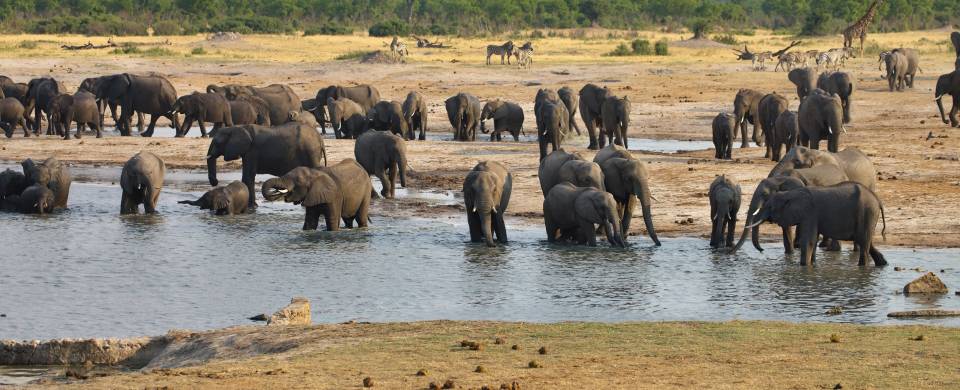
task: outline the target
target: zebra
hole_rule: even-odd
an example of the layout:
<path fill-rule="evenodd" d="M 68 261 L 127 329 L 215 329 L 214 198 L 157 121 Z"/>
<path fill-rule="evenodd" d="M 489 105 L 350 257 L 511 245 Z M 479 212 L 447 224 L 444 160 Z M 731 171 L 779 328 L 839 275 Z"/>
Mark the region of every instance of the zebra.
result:
<path fill-rule="evenodd" d="M 390 47 L 391 51 L 399 56 L 405 56 L 409 54 L 407 47 L 403 42 L 399 41 L 398 37 L 394 36 L 392 42 L 391 40 Z"/>
<path fill-rule="evenodd" d="M 804 55 L 798 52 L 789 52 L 780 56 L 778 63 L 775 67 L 775 73 L 778 69 L 782 69 L 785 71 L 790 71 L 793 67 L 798 65 L 803 62 Z"/>
<path fill-rule="evenodd" d="M 756 70 L 765 70 L 765 62 L 772 59 L 772 52 L 767 51 L 765 52 L 757 53 L 753 59 L 753 63 Z M 759 62 L 759 67 L 756 66 Z"/>
<path fill-rule="evenodd" d="M 526 49 L 525 46 L 517 49 L 517 62 L 518 68 L 528 68 L 532 65 L 533 50 L 532 46 Z"/>
<path fill-rule="evenodd" d="M 803 60 L 803 66 L 805 67 L 809 65 L 809 61 L 811 60 L 815 62 L 816 62 L 817 59 L 821 52 L 818 50 L 809 50 L 804 53 Z"/>
<path fill-rule="evenodd" d="M 499 55 L 501 58 L 501 64 L 504 64 L 504 57 L 506 57 L 506 63 L 510 65 L 510 57 L 513 53 L 516 48 L 512 41 L 508 41 L 501 45 L 488 45 L 486 49 L 486 64 L 489 65 L 491 64 L 491 56 L 495 55 Z"/>
<path fill-rule="evenodd" d="M 523 50 L 528 50 L 533 51 L 533 47 L 531 42 L 527 40 L 523 45 L 519 47 L 515 47 L 512 54 L 515 56 L 517 61 L 521 60 L 520 59 L 520 51 Z"/>

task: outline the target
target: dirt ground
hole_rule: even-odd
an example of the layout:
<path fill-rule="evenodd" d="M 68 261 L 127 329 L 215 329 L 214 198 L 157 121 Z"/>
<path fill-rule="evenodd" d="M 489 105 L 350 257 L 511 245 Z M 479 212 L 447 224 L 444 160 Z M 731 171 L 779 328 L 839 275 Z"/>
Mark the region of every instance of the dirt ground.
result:
<path fill-rule="evenodd" d="M 158 57 L 46 51 L 24 58 L 0 58 L 3 73 L 19 82 L 40 75 L 54 75 L 72 91 L 84 77 L 122 71 L 139 72 L 158 71 L 167 75 L 182 95 L 214 83 L 266 84 L 276 82 L 289 83 L 302 98 L 312 97 L 320 87 L 332 84 L 371 83 L 379 88 L 384 99 L 402 100 L 408 91 L 418 90 L 429 99 L 430 132 L 450 133 L 442 100 L 460 91 L 468 91 L 483 99 L 500 98 L 518 102 L 526 108 L 526 133 L 535 134 L 531 103 L 538 88 L 570 86 L 576 89 L 589 82 L 609 86 L 616 94 L 628 96 L 633 104 L 629 136 L 655 139 L 710 140 L 710 119 L 720 111 L 731 111 L 735 91 L 744 87 L 777 92 L 791 99 L 790 109 L 797 110 L 796 91 L 783 72 L 752 72 L 750 64 L 735 62 L 727 48 L 675 48 L 669 57 L 629 57 L 615 63 L 616 58 L 597 56 L 617 41 L 549 39 L 537 43 L 543 47 L 530 71 L 502 65 L 485 66 L 474 41 L 466 41 L 452 51 L 414 49 L 408 65 L 359 64 L 355 61 L 310 62 L 301 58 L 278 54 L 279 61 L 243 60 L 243 52 L 261 56 L 267 37 L 251 37 L 210 58 L 176 55 Z M 948 35 L 943 31 L 876 35 L 877 45 L 921 47 L 923 72 L 917 77 L 915 89 L 888 93 L 874 56 L 855 59 L 844 69 L 854 74 L 853 120 L 841 142 L 842 147 L 858 147 L 870 156 L 879 170 L 878 192 L 885 205 L 888 228 L 886 245 L 960 246 L 959 132 L 939 122 L 932 92 L 937 76 L 952 69 L 952 59 L 940 41 Z M 741 182 L 745 205 L 757 182 L 767 174 L 773 163 L 762 158 L 763 148 L 735 149 L 732 161 L 715 161 L 710 150 L 672 154 L 634 153 L 648 163 L 653 194 L 658 199 L 653 208 L 655 227 L 666 237 L 681 235 L 707 236 L 709 232 L 707 189 L 715 175 L 727 174 Z M 498 160 L 512 169 L 516 181 L 508 213 L 538 224 L 542 215 L 535 144 L 497 143 L 409 142 L 410 165 L 415 171 L 411 185 L 420 189 L 460 190 L 464 173 L 480 160 Z M 13 161 L 52 155 L 73 163 L 120 164 L 139 150 L 149 150 L 161 156 L 170 167 L 203 169 L 207 140 L 196 139 L 91 138 L 67 141 L 18 137 L 0 140 L 0 159 Z M 327 145 L 333 161 L 352 156 L 352 141 L 329 140 Z M 585 136 L 566 141 L 564 148 L 592 159 Z M 319 39 L 331 37 L 309 37 L 298 43 L 287 38 L 281 47 L 295 53 Z M 753 47 L 778 47 L 787 37 L 757 36 Z M 423 207 L 405 210 L 422 214 L 449 212 L 448 208 Z M 830 47 L 831 41 L 805 43 L 802 49 Z M 352 37 L 376 49 L 376 38 Z M 764 225 L 763 233 L 773 236 L 778 228 Z M 631 233 L 645 235 L 639 222 Z M 170 47 L 189 48 L 192 41 Z M 583 62 L 594 54 L 596 63 Z M 77 37 L 55 37 L 68 42 Z"/>

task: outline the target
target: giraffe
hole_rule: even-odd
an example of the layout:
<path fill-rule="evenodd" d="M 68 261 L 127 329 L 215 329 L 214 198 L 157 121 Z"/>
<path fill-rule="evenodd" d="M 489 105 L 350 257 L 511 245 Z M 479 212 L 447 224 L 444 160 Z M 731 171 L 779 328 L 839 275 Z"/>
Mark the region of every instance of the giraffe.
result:
<path fill-rule="evenodd" d="M 863 45 L 866 38 L 868 28 L 876 14 L 878 7 L 882 4 L 882 0 L 876 0 L 868 9 L 865 15 L 857 21 L 843 30 L 844 43 L 844 47 L 852 47 L 854 38 L 859 38 L 860 42 L 860 56 L 863 57 Z"/>

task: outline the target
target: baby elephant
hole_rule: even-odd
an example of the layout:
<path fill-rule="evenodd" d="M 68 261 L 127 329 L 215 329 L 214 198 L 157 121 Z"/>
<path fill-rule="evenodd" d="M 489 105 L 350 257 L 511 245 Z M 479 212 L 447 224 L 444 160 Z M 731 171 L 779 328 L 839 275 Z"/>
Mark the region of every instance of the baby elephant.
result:
<path fill-rule="evenodd" d="M 480 119 L 480 127 L 482 132 L 486 134 L 489 131 L 484 123 L 488 119 L 492 119 L 494 123 L 494 129 L 490 136 L 490 141 L 501 141 L 501 133 L 506 132 L 510 133 L 513 137 L 515 142 L 519 142 L 519 137 L 523 129 L 524 114 L 522 109 L 518 104 L 497 99 L 487 102 L 482 109 Z"/>
<path fill-rule="evenodd" d="M 736 123 L 734 117 L 728 113 L 719 113 L 714 119 L 712 123 L 713 143 L 715 147 L 715 159 L 731 159 L 732 149 L 732 144 L 735 138 Z"/>
<path fill-rule="evenodd" d="M 209 122 L 214 124 L 212 132 L 222 127 L 230 127 L 234 126 L 230 103 L 225 96 L 215 93 L 205 93 L 195 92 L 189 95 L 185 95 L 177 99 L 173 107 L 174 111 L 185 115 L 184 120 L 180 129 L 176 129 L 176 137 L 184 137 L 190 130 L 194 121 L 197 122 L 200 128 L 202 138 L 207 138 L 207 132 L 204 123 Z"/>
<path fill-rule="evenodd" d="M 797 242 L 801 250 L 801 265 L 812 264 L 815 260 L 815 252 L 819 235 L 836 240 L 851 240 L 860 247 L 859 266 L 865 265 L 868 251 L 876 266 L 885 266 L 887 262 L 881 253 L 872 243 L 878 219 L 884 219 L 883 236 L 886 228 L 883 205 L 875 193 L 859 183 L 845 182 L 833 186 L 825 187 L 806 187 L 772 194 L 763 205 L 757 216 L 757 222 L 746 228 L 751 228 L 767 220 L 783 227 L 797 226 Z"/>
<path fill-rule="evenodd" d="M 799 131 L 799 127 L 797 113 L 787 110 L 779 114 L 775 121 L 772 136 L 768 137 L 768 142 L 771 149 L 771 160 L 779 162 L 781 159 L 781 153 L 784 148 L 788 152 L 797 145 L 797 139 Z"/>
<path fill-rule="evenodd" d="M 54 207 L 55 199 L 53 191 L 46 187 L 39 184 L 35 184 L 28 187 L 19 195 L 10 195 L 5 197 L 2 202 L 2 208 L 6 211 L 17 212 L 27 214 L 44 214 L 52 212 Z"/>
<path fill-rule="evenodd" d="M 77 126 L 76 134 L 76 138 L 81 138 L 81 133 L 87 124 L 96 131 L 96 137 L 101 139 L 101 125 L 99 111 L 95 96 L 88 92 L 81 91 L 73 95 L 64 94 L 56 96 L 50 101 L 48 109 L 50 113 L 51 124 L 56 130 L 57 134 L 61 135 L 66 139 L 70 139 L 69 131 L 71 123 L 76 122 Z"/>
<path fill-rule="evenodd" d="M 733 246 L 733 242 L 737 216 L 741 202 L 741 188 L 734 180 L 723 175 L 719 175 L 711 185 L 709 191 L 709 198 L 711 211 L 712 229 L 710 247 L 717 248 L 724 246 L 729 247 Z"/>
<path fill-rule="evenodd" d="M 477 164 L 468 174 L 463 185 L 464 200 L 470 232 L 471 242 L 478 242 L 485 241 L 488 246 L 495 246 L 493 238 L 495 232 L 497 241 L 503 244 L 507 243 L 507 235 L 503 216 L 509 203 L 512 187 L 512 176 L 506 168 L 500 163 L 491 161 L 484 161 Z"/>
<path fill-rule="evenodd" d="M 126 162 L 122 170 L 120 181 L 120 185 L 122 189 L 121 214 L 137 214 L 139 210 L 139 205 L 143 204 L 145 213 L 157 213 L 158 200 L 164 180 L 165 168 L 164 162 L 151 152 L 141 151 Z"/>
<path fill-rule="evenodd" d="M 368 214 L 371 201 L 372 186 L 365 170 L 355 160 L 346 159 L 337 164 L 329 167 L 315 168 L 297 167 L 281 177 L 267 180 L 262 186 L 262 194 L 267 201 L 283 200 L 288 203 L 299 204 L 306 208 L 303 230 L 316 230 L 319 225 L 319 217 L 324 216 L 327 231 L 336 231 L 340 229 L 340 220 L 344 221 L 346 228 L 352 228 L 355 221 L 359 227 L 366 227 L 369 220 Z"/>
<path fill-rule="evenodd" d="M 207 192 L 198 199 L 194 201 L 184 200 L 177 203 L 198 206 L 203 210 L 211 210 L 216 215 L 229 215 L 242 214 L 247 211 L 248 199 L 249 196 L 247 186 L 241 181 L 235 181 L 226 186 L 215 188 Z"/>
<path fill-rule="evenodd" d="M 23 127 L 25 137 L 29 137 L 29 133 L 24 116 L 24 106 L 18 99 L 11 97 L 0 99 L 0 128 L 2 128 L 6 137 L 11 138 L 17 126 Z"/>
<path fill-rule="evenodd" d="M 19 195 L 25 190 L 28 185 L 27 180 L 24 174 L 10 169 L 7 169 L 0 173 L 0 200 L 12 195 Z"/>
<path fill-rule="evenodd" d="M 543 206 L 545 224 L 548 241 L 553 242 L 560 240 L 575 239 L 579 245 L 586 244 L 590 246 L 596 246 L 596 224 L 601 225 L 609 243 L 614 247 L 624 247 L 625 245 L 621 232 L 620 221 L 617 214 L 617 205 L 612 195 L 604 191 L 589 187 L 577 187 L 570 183 L 564 182 L 553 187 L 545 198 Z"/>
<path fill-rule="evenodd" d="M 355 143 L 355 157 L 357 161 L 369 174 L 374 175 L 381 181 L 382 186 L 381 195 L 385 198 L 394 198 L 396 185 L 398 174 L 401 187 L 406 187 L 406 175 L 407 161 L 405 140 L 399 136 L 385 132 L 377 131 L 369 131 L 360 136 Z"/>

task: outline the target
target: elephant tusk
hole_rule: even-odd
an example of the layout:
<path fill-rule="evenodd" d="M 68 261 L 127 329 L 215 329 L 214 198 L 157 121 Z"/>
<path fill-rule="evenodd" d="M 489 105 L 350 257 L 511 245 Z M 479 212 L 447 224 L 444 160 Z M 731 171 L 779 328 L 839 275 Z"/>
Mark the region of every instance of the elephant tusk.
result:
<path fill-rule="evenodd" d="M 759 221 L 758 221 L 748 226 L 745 226 L 744 230 L 745 229 L 751 229 L 758 226 L 764 222 L 763 220 Z"/>
<path fill-rule="evenodd" d="M 497 213 L 497 209 L 494 207 L 491 209 L 492 213 L 496 214 Z"/>
<path fill-rule="evenodd" d="M 758 208 L 752 215 L 755 216 L 759 214 L 761 210 L 761 209 Z"/>
<path fill-rule="evenodd" d="M 287 189 L 276 189 L 277 193 L 284 194 L 288 193 L 290 191 Z"/>
<path fill-rule="evenodd" d="M 209 155 L 208 154 L 205 158 L 205 159 L 210 160 L 208 159 L 215 158 L 213 156 Z"/>
<path fill-rule="evenodd" d="M 720 214 L 719 213 L 717 214 L 713 217 L 713 220 L 718 220 L 720 218 Z"/>
<path fill-rule="evenodd" d="M 475 213 L 479 211 L 477 209 L 475 206 L 472 211 L 473 212 Z"/>
<path fill-rule="evenodd" d="M 942 97 L 946 95 L 947 94 L 942 94 L 940 95 L 936 97 L 935 96 L 935 101 L 938 101 L 942 99 Z"/>
<path fill-rule="evenodd" d="M 845 126 L 843 126 L 841 127 L 842 133 L 846 134 L 847 132 L 845 128 Z"/>

